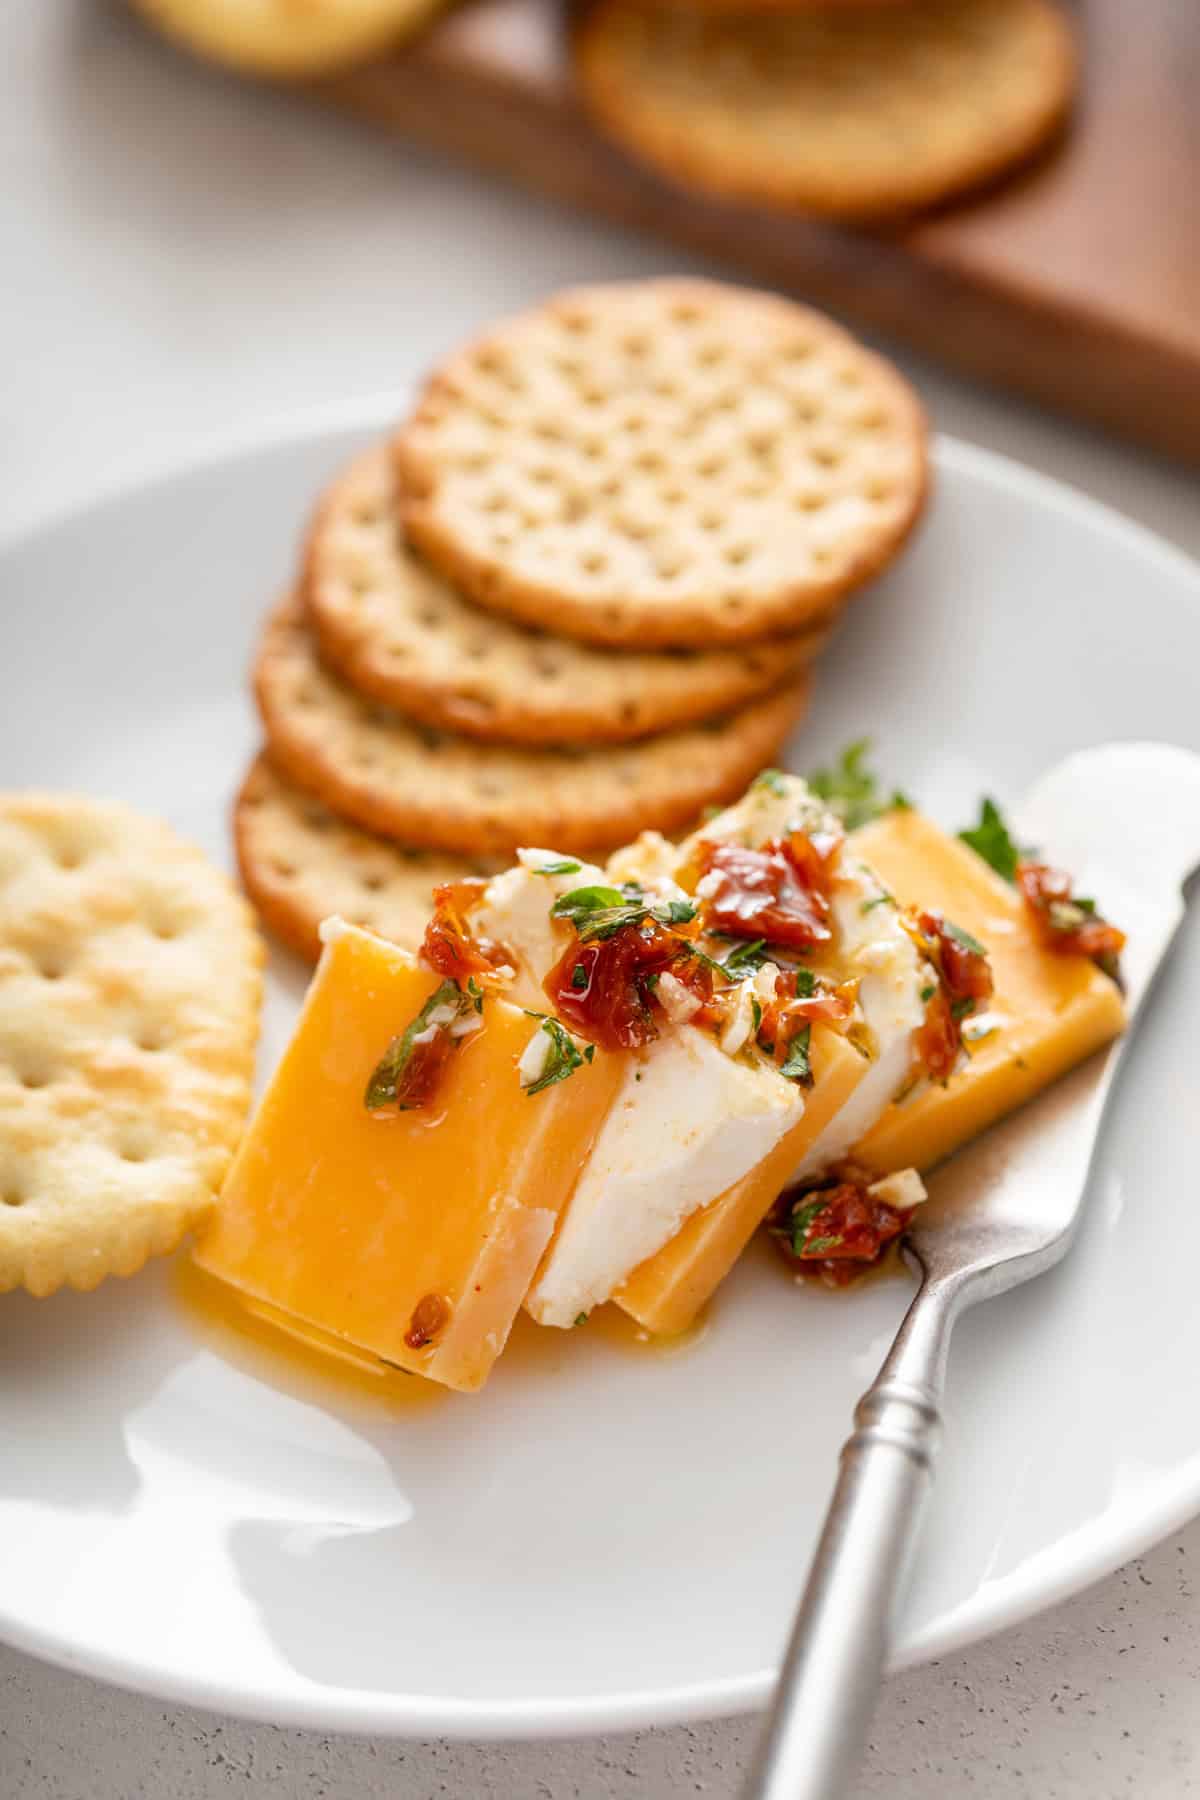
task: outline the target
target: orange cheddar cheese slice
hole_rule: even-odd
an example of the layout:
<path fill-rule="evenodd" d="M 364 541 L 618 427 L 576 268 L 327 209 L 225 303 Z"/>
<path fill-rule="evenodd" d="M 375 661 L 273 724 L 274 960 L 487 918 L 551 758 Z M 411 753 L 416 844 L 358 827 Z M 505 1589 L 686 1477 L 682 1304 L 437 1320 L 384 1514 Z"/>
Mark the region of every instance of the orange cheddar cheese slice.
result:
<path fill-rule="evenodd" d="M 691 1215 L 672 1239 L 638 1267 L 613 1297 L 618 1304 L 648 1330 L 660 1335 L 684 1332 L 724 1278 L 811 1147 L 863 1078 L 867 1066 L 861 1053 L 828 1027 L 817 1025 L 812 1032 L 811 1061 L 814 1080 L 801 1118 L 753 1170 L 711 1202 Z"/>
<path fill-rule="evenodd" d="M 230 1173 L 220 1205 L 194 1252 L 198 1264 L 257 1302 L 391 1364 L 462 1390 L 479 1389 L 502 1349 L 543 1252 L 618 1087 L 622 1058 L 601 1056 L 533 1096 L 521 1087 L 517 1067 L 535 1026 L 519 1008 L 493 994 L 485 1000 L 481 1026 L 452 1053 L 431 1107 L 384 1117 L 366 1110 L 367 1083 L 389 1043 L 418 1013 L 440 981 L 398 948 L 364 931 L 334 922 L 296 1030 Z"/>
<path fill-rule="evenodd" d="M 984 1012 L 963 1025 L 969 1061 L 942 1086 L 923 1083 L 908 1096 L 890 1105 L 851 1153 L 853 1161 L 881 1174 L 909 1167 L 929 1169 L 1120 1033 L 1125 1011 L 1117 985 L 1088 958 L 1044 949 L 1022 896 L 969 847 L 950 837 L 916 811 L 898 809 L 859 829 L 849 842 L 869 862 L 901 904 L 939 911 L 987 947 L 996 989 Z"/>

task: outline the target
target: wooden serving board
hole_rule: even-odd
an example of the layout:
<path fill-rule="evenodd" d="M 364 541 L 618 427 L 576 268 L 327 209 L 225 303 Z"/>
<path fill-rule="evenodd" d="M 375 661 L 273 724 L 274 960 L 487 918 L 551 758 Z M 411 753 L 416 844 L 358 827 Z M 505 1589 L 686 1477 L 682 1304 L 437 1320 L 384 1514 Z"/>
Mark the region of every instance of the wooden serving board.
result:
<path fill-rule="evenodd" d="M 685 194 L 628 161 L 593 132 L 573 93 L 562 18 L 551 0 L 470 0 L 438 23 L 419 43 L 377 64 L 317 86 L 317 95 L 411 138 L 496 170 L 545 195 L 718 259 L 734 270 L 809 298 L 965 372 L 1185 459 L 1200 461 L 1200 4 L 1195 0 L 1081 0 L 1078 11 L 1085 56 L 1084 92 L 1071 132 L 1063 145 L 1018 180 L 924 221 L 870 233 Z"/>

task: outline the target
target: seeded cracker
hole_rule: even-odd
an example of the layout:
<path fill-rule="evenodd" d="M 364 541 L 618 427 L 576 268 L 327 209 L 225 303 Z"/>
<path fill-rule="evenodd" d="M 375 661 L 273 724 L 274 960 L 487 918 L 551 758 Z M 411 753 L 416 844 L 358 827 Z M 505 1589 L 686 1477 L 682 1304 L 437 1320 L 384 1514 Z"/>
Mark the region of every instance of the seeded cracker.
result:
<path fill-rule="evenodd" d="M 334 914 L 416 952 L 430 916 L 433 885 L 495 874 L 506 865 L 507 858 L 472 857 L 409 847 L 373 835 L 333 815 L 323 804 L 293 786 L 260 755 L 250 769 L 237 799 L 234 817 L 236 847 L 243 882 L 267 928 L 300 955 L 315 963 L 321 952 L 320 924 Z"/>
<path fill-rule="evenodd" d="M 404 525 L 411 540 L 476 602 L 498 613 L 592 642 L 638 648 L 689 644 L 707 648 L 805 630 L 891 560 L 920 514 L 928 480 L 925 420 L 916 396 L 897 371 L 823 316 L 782 298 L 702 281 L 668 280 L 576 290 L 492 329 L 437 369 L 395 443 Z"/>
<path fill-rule="evenodd" d="M 723 718 L 619 746 L 548 748 L 493 746 L 428 730 L 349 689 L 321 665 L 295 598 L 284 603 L 268 621 L 255 667 L 255 690 L 273 764 L 299 786 L 363 828 L 401 840 L 473 855 L 508 851 L 517 845 L 548 845 L 571 852 L 612 845 L 650 827 L 668 831 L 690 824 L 706 804 L 731 798 L 771 759 L 807 705 L 808 682 L 803 674 L 771 695 Z"/>
<path fill-rule="evenodd" d="M 402 541 L 391 459 L 382 446 L 362 454 L 330 487 L 317 511 L 307 549 L 304 590 L 309 615 L 323 658 L 357 689 L 404 711 L 425 724 L 489 740 L 549 744 L 627 740 L 720 713 L 769 691 L 809 661 L 828 636 L 825 623 L 789 637 L 711 651 L 639 652 L 592 647 L 513 624 L 471 604 Z"/>
<path fill-rule="evenodd" d="M 1073 97 L 1077 73 L 1073 35 L 1067 16 L 1048 0 L 923 0 L 795 13 L 756 5 L 735 12 L 709 1 L 643 6 L 632 0 L 597 0 L 582 21 L 573 45 L 581 96 L 599 124 L 620 144 L 673 180 L 718 195 L 843 218 L 902 214 L 943 201 L 1002 173 L 1036 152 L 1062 124 Z"/>
<path fill-rule="evenodd" d="M 66 794 L 0 795 L 0 1292 L 20 1285 L 41 1296 L 64 1284 L 88 1290 L 109 1274 L 132 1275 L 152 1254 L 169 1251 L 213 1203 L 241 1133 L 250 1101 L 261 986 L 262 946 L 244 901 L 197 849 L 179 840 L 166 826 L 121 806 Z"/>

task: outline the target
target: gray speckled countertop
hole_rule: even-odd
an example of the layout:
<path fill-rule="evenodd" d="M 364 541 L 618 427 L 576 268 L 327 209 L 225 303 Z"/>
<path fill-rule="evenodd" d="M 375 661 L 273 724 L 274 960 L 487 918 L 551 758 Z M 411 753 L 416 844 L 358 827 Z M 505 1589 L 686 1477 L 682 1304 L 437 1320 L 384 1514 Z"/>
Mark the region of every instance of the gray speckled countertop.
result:
<path fill-rule="evenodd" d="M 53 512 L 128 469 L 164 462 L 259 417 L 397 387 L 470 326 L 567 280 L 657 271 L 679 260 L 396 148 L 276 96 L 237 86 L 166 55 L 98 0 L 33 0 L 0 16 L 0 205 L 7 256 L 0 300 L 4 344 L 21 350 L 5 367 L 3 527 Z M 1083 1595 L 991 1642 L 891 1682 L 878 1715 L 859 1793 L 902 1800 L 961 1794 L 1007 1800 L 1153 1800 L 1200 1792 L 1200 1604 L 1192 1579 L 1200 1564 L 1199 1524 Z M 607 1796 L 734 1796 L 754 1726 L 742 1720 L 584 1742 L 510 1746 L 368 1742 L 227 1722 L 107 1689 L 0 1648 L 0 1800 L 221 1800 L 256 1789 L 300 1800 L 600 1800 Z M 1200 554 L 1195 478 L 914 366 L 938 424 L 1083 486 Z"/>

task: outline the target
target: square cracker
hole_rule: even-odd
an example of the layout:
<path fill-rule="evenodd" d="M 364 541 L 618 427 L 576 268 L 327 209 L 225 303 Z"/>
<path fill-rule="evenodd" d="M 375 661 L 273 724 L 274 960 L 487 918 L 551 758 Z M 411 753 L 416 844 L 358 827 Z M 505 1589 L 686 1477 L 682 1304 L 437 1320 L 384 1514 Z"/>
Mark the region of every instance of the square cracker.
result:
<path fill-rule="evenodd" d="M 153 1254 L 168 1251 L 213 1203 L 242 1130 L 250 1101 L 261 989 L 262 946 L 248 908 L 226 877 L 164 825 L 116 804 L 65 794 L 0 794 L 0 1292 L 20 1285 L 42 1296 L 64 1284 L 88 1290 L 109 1274 L 131 1275 Z"/>

